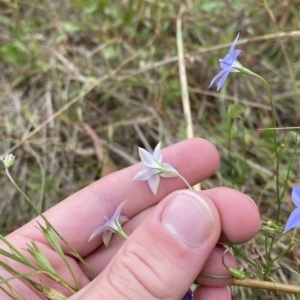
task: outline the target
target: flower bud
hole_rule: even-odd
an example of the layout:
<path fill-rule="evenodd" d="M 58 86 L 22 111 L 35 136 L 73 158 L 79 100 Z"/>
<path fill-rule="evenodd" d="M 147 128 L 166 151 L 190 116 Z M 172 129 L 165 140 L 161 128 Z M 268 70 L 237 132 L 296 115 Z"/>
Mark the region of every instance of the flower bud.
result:
<path fill-rule="evenodd" d="M 2 160 L 6 168 L 8 168 L 13 165 L 15 158 L 16 157 L 12 154 L 6 154 L 5 158 Z"/>
<path fill-rule="evenodd" d="M 232 268 L 229 267 L 228 270 L 232 275 L 235 279 L 244 280 L 246 277 L 245 273 L 239 270 Z"/>
<path fill-rule="evenodd" d="M 28 246 L 27 250 L 35 260 L 43 269 L 44 270 L 52 274 L 56 274 L 56 272 L 52 266 L 49 261 L 45 256 L 39 249 L 35 243 L 36 242 L 32 241 L 31 245 L 26 245 Z"/>

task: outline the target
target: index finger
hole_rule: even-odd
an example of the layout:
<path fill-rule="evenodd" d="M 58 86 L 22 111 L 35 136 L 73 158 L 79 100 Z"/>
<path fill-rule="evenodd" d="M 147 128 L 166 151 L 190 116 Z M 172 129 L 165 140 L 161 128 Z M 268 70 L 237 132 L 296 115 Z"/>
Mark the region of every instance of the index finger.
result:
<path fill-rule="evenodd" d="M 118 205 L 127 199 L 128 200 L 122 212 L 122 213 L 130 218 L 148 207 L 157 203 L 171 192 L 186 187 L 182 180 L 178 178 L 161 178 L 160 185 L 156 196 L 153 195 L 146 181 L 132 181 L 133 177 L 143 165 L 140 163 L 112 174 L 108 175 L 77 192 L 44 213 L 44 215 L 52 225 L 76 250 L 83 257 L 90 253 L 101 244 L 101 238 L 87 242 L 92 232 L 104 223 L 103 219 L 104 215 L 110 217 L 114 212 Z M 219 163 L 219 157 L 216 149 L 209 141 L 199 138 L 193 138 L 177 143 L 162 150 L 163 161 L 170 164 L 192 185 L 202 181 L 214 173 Z M 46 242 L 40 231 L 35 228 L 37 220 L 43 224 L 41 218 L 37 217 L 10 235 L 22 235 L 38 241 Z M 62 245 L 65 251 L 70 250 Z"/>

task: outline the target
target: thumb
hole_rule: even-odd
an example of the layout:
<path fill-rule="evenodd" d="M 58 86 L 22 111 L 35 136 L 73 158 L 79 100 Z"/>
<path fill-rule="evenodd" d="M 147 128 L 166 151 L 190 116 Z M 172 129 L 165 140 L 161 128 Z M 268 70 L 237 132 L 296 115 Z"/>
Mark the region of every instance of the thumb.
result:
<path fill-rule="evenodd" d="M 181 190 L 173 193 L 160 202 L 142 223 L 130 236 L 103 272 L 87 286 L 73 296 L 76 300 L 76 295 L 81 299 L 181 299 L 188 290 L 191 284 L 197 276 L 217 243 L 220 235 L 220 219 L 217 209 L 209 198 L 202 194 L 194 191 Z"/>

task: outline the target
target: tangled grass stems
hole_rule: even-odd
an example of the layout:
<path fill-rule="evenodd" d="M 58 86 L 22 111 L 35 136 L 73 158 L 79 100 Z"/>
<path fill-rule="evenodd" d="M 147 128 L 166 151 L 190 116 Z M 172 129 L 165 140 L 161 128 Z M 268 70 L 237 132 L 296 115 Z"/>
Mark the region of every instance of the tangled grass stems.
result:
<path fill-rule="evenodd" d="M 13 253 L 12 255 L 6 251 L 0 248 L 0 253 L 12 259 L 28 266 L 34 269 L 39 273 L 42 273 L 69 290 L 74 293 L 80 289 L 80 286 L 78 280 L 73 271 L 63 251 L 57 238 L 58 237 L 71 249 L 71 253 L 86 266 L 89 271 L 93 274 L 96 274 L 91 268 L 81 257 L 77 252 L 55 229 L 48 221 L 44 216 L 35 206 L 30 199 L 21 189 L 15 182 L 11 176 L 9 170 L 9 166 L 5 166 L 5 170 L 8 177 L 11 182 L 15 187 L 22 195 L 26 201 L 29 206 L 45 221 L 46 227 L 44 227 L 38 223 L 39 224 L 39 228 L 42 233 L 51 246 L 55 249 L 64 262 L 70 273 L 75 283 L 75 287 L 73 287 L 64 280 L 52 267 L 48 261 L 45 257 L 40 260 L 36 258 L 43 256 L 34 243 L 30 246 L 27 250 L 39 264 L 43 269 L 38 268 L 32 263 L 19 251 L 1 235 L 0 238 L 10 249 Z M 17 274 L 17 272 L 12 269 L 6 264 L 1 263 L 4 268 L 10 272 Z M 27 280 L 27 276 L 22 276 L 22 278 Z M 32 284 L 32 281 L 27 282 Z M 46 268 L 49 271 L 45 271 Z"/>

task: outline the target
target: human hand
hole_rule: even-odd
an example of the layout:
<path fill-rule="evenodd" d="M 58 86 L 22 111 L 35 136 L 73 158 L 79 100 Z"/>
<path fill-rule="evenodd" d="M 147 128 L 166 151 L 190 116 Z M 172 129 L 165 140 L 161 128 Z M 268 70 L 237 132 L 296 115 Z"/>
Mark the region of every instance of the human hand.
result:
<path fill-rule="evenodd" d="M 232 281 L 231 279 L 220 279 L 197 276 L 201 272 L 206 274 L 223 275 L 230 275 L 220 260 L 224 250 L 218 243 L 221 232 L 233 243 L 240 243 L 251 239 L 259 230 L 259 214 L 255 204 L 250 198 L 243 194 L 228 188 L 215 188 L 199 192 L 187 190 L 178 190 L 185 187 L 183 182 L 178 178 L 162 178 L 157 195 L 153 195 L 146 182 L 131 181 L 142 165 L 138 164 L 107 176 L 72 195 L 43 214 L 53 226 L 78 252 L 99 275 L 93 279 L 79 262 L 69 255 L 69 262 L 83 289 L 72 296 L 56 284 L 39 275 L 38 279 L 63 292 L 72 299 L 181 299 L 195 278 L 202 285 L 194 295 L 194 299 L 231 299 L 230 293 L 227 287 Z M 218 154 L 214 146 L 205 140 L 197 138 L 183 141 L 162 150 L 164 161 L 170 163 L 192 185 L 204 180 L 216 171 L 219 161 Z M 59 274 L 68 281 L 72 282 L 70 274 L 58 255 L 48 244 L 42 234 L 36 228 L 36 221 L 43 222 L 39 217 L 7 236 L 7 240 L 20 249 L 24 249 L 31 240 L 35 241 Z M 117 206 L 127 199 L 122 213 L 131 219 L 122 227 L 129 237 L 126 241 L 115 235 L 107 248 L 102 245 L 101 236 L 87 242 L 92 232 L 103 223 L 103 217 L 112 215 Z M 22 281 L 15 280 L 10 282 L 25 299 L 44 299 L 37 295 Z M 225 258 L 226 265 L 235 268 L 235 260 L 228 252 Z M 21 273 L 29 270 L 13 262 L 8 262 Z M 68 255 L 68 248 L 62 243 L 63 250 Z M 0 294 L 1 299 L 6 299 L 4 295 Z"/>

